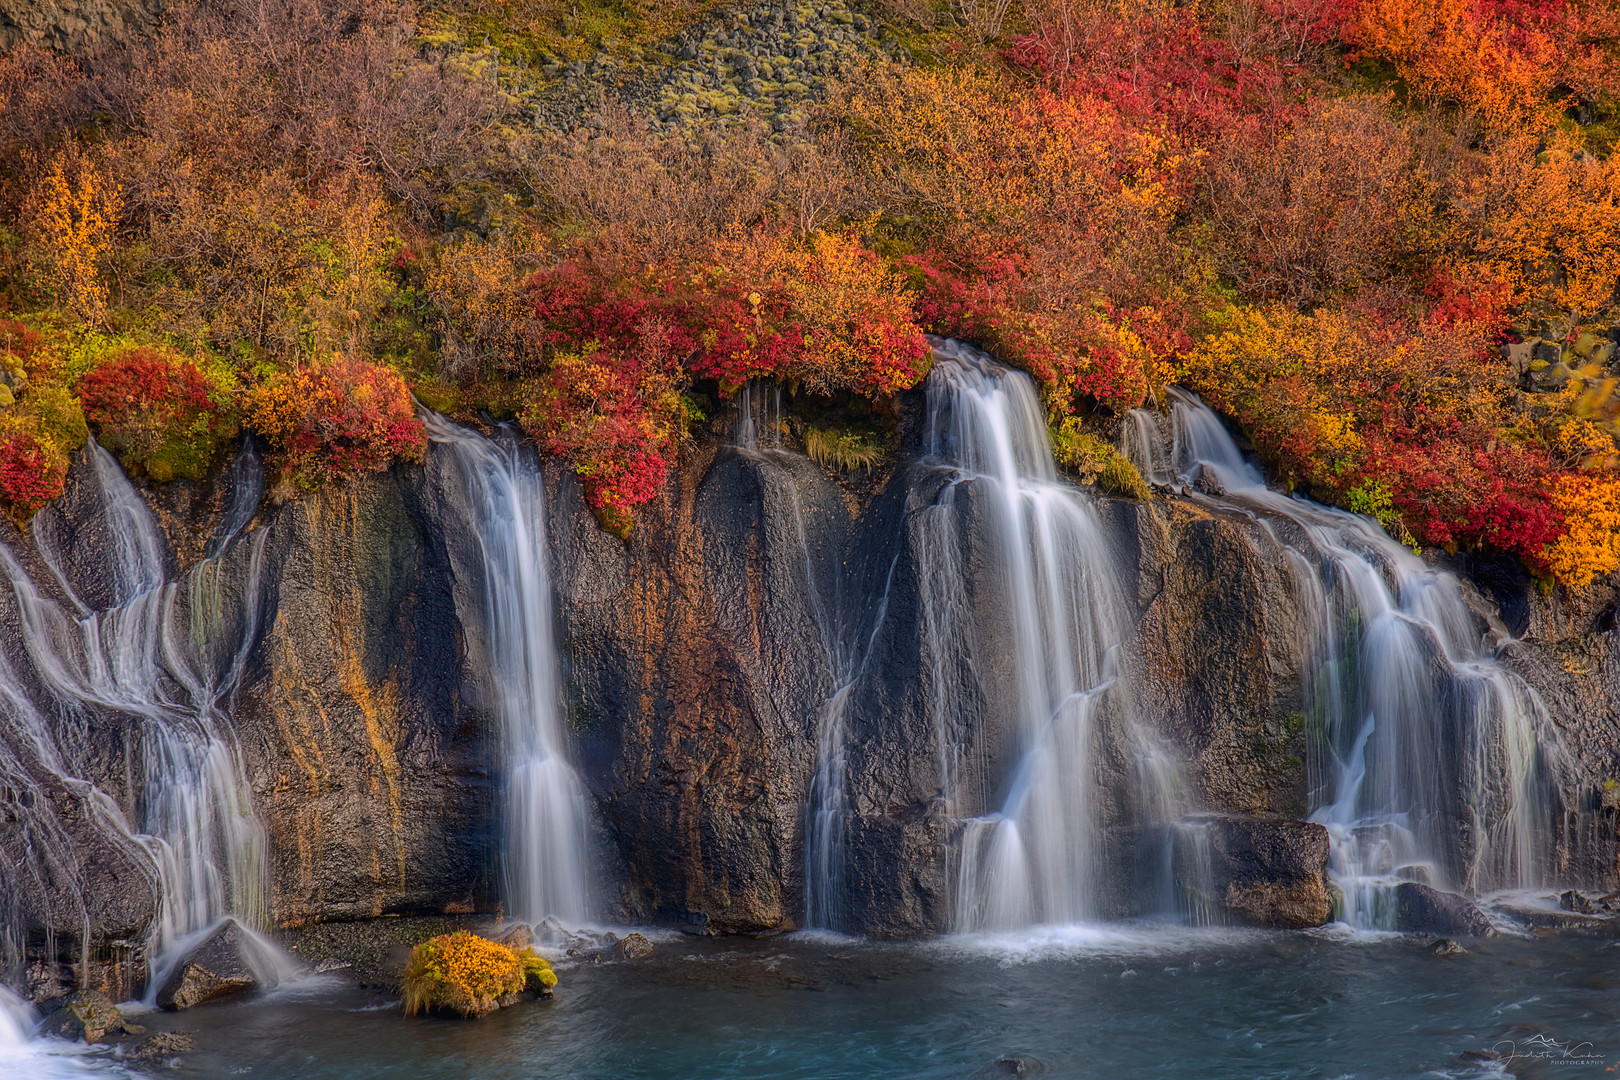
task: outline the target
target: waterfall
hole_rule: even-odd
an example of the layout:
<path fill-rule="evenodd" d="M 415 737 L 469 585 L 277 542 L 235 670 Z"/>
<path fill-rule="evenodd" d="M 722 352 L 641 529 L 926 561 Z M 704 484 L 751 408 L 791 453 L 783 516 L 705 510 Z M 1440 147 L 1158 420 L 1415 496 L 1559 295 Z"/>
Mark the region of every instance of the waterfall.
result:
<path fill-rule="evenodd" d="M 504 879 L 507 911 L 516 918 L 537 923 L 550 916 L 571 929 L 591 922 L 588 841 L 590 807 L 585 787 L 570 763 L 554 635 L 543 481 L 535 453 L 507 429 L 490 439 L 429 412 L 425 417 L 430 437 L 450 454 L 470 507 L 481 557 L 488 660 L 499 726 L 505 824 Z"/>
<path fill-rule="evenodd" d="M 168 580 L 165 544 L 152 514 L 111 455 L 91 441 L 87 481 L 109 543 L 105 597 L 93 603 L 75 592 L 67 572 L 70 537 L 54 506 L 35 520 L 36 549 L 54 581 L 48 597 L 9 550 L 0 547 L 0 568 L 11 584 L 19 611 L 22 642 L 35 681 L 72 723 L 62 734 L 33 702 L 16 672 L 0 666 L 0 707 L 5 713 L 10 756 L 27 746 L 33 765 L 86 796 L 100 833 L 112 844 L 142 844 L 157 868 L 161 894 L 159 916 L 148 947 L 154 959 L 151 993 L 191 940 L 224 917 L 233 915 L 251 929 L 268 923 L 265 832 L 255 815 L 240 756 L 223 720 L 257 629 L 259 577 L 265 533 L 253 538 L 238 625 L 227 628 L 216 555 L 177 580 Z M 111 799 L 74 777 L 72 725 L 97 727 L 109 713 L 127 719 L 139 751 L 139 771 L 132 777 L 137 818 L 132 827 Z"/>
<path fill-rule="evenodd" d="M 1535 884 L 1545 870 L 1552 817 L 1546 763 L 1536 737 L 1546 721 L 1541 702 L 1529 687 L 1497 664 L 1478 634 L 1456 577 L 1424 563 L 1369 519 L 1269 490 L 1212 411 L 1191 395 L 1175 394 L 1171 411 L 1175 468 L 1194 496 L 1252 515 L 1289 549 L 1299 587 L 1300 617 L 1314 648 L 1315 678 L 1309 688 L 1311 716 L 1321 749 L 1313 761 L 1313 820 L 1327 826 L 1331 838 L 1330 876 L 1344 895 L 1344 920 L 1363 929 L 1390 926 L 1390 889 L 1401 880 L 1474 893 Z"/>
<path fill-rule="evenodd" d="M 968 632 L 960 625 L 972 612 L 960 551 L 959 494 L 968 489 L 986 529 L 1011 635 L 1003 651 L 1012 664 L 1010 692 L 1016 720 L 1016 765 L 999 808 L 963 821 L 954 904 L 954 928 L 959 931 L 1016 929 L 1037 924 L 1089 921 L 1104 915 L 1102 789 L 1097 758 L 1106 709 L 1117 715 L 1137 771 L 1130 795 L 1138 805 L 1138 824 L 1153 829 L 1173 818 L 1178 784 L 1175 764 L 1150 733 L 1132 721 L 1129 695 L 1115 692 L 1121 680 L 1115 659 L 1131 628 L 1129 610 L 1118 588 L 1119 575 L 1092 502 L 1076 488 L 1059 481 L 1035 390 L 1027 376 L 1001 368 L 985 355 L 957 342 L 940 343 L 926 389 L 929 456 L 947 474 L 945 486 L 924 522 L 920 572 L 929 651 L 942 660 L 961 648 Z M 940 712 L 945 805 L 958 815 L 967 812 L 959 703 L 949 700 L 962 681 L 936 671 L 936 691 L 947 695 Z"/>

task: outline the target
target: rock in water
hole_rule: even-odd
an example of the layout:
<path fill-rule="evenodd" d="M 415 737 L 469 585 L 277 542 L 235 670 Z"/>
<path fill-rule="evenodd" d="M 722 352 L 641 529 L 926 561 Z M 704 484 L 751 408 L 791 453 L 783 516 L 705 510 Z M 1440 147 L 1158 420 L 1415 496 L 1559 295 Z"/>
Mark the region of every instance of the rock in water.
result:
<path fill-rule="evenodd" d="M 1184 888 L 1210 898 L 1231 921 L 1280 928 L 1304 928 L 1322 925 L 1331 917 L 1332 907 L 1325 871 L 1329 850 L 1328 833 L 1323 825 L 1301 821 L 1252 818 L 1234 815 L 1208 815 L 1202 826 L 1202 839 L 1207 842 L 1207 862 L 1186 858 L 1189 853 L 1178 849 L 1177 878 Z"/>
<path fill-rule="evenodd" d="M 130 1054 L 135 1060 L 150 1064 L 170 1062 L 179 1055 L 192 1051 L 195 1046 L 194 1039 L 186 1032 L 165 1032 L 150 1036 L 142 1041 Z"/>
<path fill-rule="evenodd" d="M 1457 894 L 1444 892 L 1416 882 L 1403 882 L 1395 887 L 1396 911 L 1396 930 L 1450 937 L 1486 937 L 1495 934 L 1495 928 L 1486 915 L 1467 898 Z"/>
<path fill-rule="evenodd" d="M 655 951 L 655 947 L 651 941 L 639 933 L 633 932 L 613 944 L 613 953 L 620 960 L 637 960 L 652 955 Z"/>
<path fill-rule="evenodd" d="M 1447 957 L 1463 955 L 1467 955 L 1468 951 L 1456 941 L 1448 938 L 1442 938 L 1433 942 L 1430 947 L 1431 952 L 1438 957 Z"/>
<path fill-rule="evenodd" d="M 120 1011 L 108 996 L 96 990 L 85 990 L 74 993 L 57 1009 L 47 1017 L 42 1027 L 42 1033 L 71 1041 L 100 1042 L 110 1034 L 128 1031 L 133 1027 L 135 1032 L 142 1030 L 126 1023 Z"/>
<path fill-rule="evenodd" d="M 244 953 L 246 934 L 235 921 L 226 921 L 188 955 L 174 970 L 159 991 L 156 1002 L 165 1010 L 178 1011 L 255 988 L 259 982 Z"/>
<path fill-rule="evenodd" d="M 524 923 L 519 923 L 514 926 L 493 936 L 491 939 L 514 950 L 520 950 L 531 947 L 534 942 L 534 934 L 530 926 Z"/>

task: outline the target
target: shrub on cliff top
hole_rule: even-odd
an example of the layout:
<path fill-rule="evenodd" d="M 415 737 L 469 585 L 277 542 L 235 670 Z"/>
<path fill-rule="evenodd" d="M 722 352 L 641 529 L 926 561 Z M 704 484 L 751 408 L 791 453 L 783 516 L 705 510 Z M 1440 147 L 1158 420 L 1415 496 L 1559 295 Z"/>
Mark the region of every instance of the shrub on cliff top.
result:
<path fill-rule="evenodd" d="M 402 981 L 402 999 L 406 1016 L 428 1011 L 452 1012 L 473 1019 L 499 1008 L 501 999 L 523 991 L 528 977 L 524 960 L 511 948 L 463 931 L 430 939 L 414 948 Z"/>
<path fill-rule="evenodd" d="M 160 349 L 139 346 L 88 372 L 76 386 L 87 419 L 96 426 L 100 441 L 132 471 L 143 471 L 160 483 L 179 477 L 201 480 L 221 443 L 237 434 L 234 400 L 235 374 L 222 366 L 209 377 L 194 362 Z"/>
<path fill-rule="evenodd" d="M 366 471 L 380 471 L 401 460 L 421 461 L 427 444 L 424 428 L 414 411 L 408 388 L 400 376 L 389 368 L 359 360 L 336 359 L 321 367 L 299 364 L 290 370 L 271 373 L 249 392 L 244 411 L 245 421 L 268 442 L 286 474 L 302 487 L 312 489 L 327 481 Z"/>
<path fill-rule="evenodd" d="M 12 430 L 0 434 L 0 497 L 14 509 L 29 516 L 62 493 L 67 471 L 67 457 L 25 430 Z"/>

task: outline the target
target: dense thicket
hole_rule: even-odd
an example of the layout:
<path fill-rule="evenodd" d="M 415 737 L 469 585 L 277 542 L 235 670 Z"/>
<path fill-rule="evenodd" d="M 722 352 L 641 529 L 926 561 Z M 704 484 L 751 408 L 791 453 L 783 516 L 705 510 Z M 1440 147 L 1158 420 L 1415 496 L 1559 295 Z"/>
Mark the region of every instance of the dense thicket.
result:
<path fill-rule="evenodd" d="M 26 514 L 60 491 L 66 456 L 87 428 L 153 478 L 195 474 L 242 422 L 266 435 L 286 484 L 310 485 L 421 453 L 407 388 L 435 407 L 514 418 L 579 473 L 604 525 L 622 533 L 661 487 L 690 425 L 752 378 L 777 378 L 795 393 L 825 459 L 871 463 L 880 452 L 889 398 L 926 374 L 926 331 L 974 339 L 1038 379 L 1060 447 L 1080 446 L 1087 426 L 1188 384 L 1241 426 L 1283 483 L 1378 518 L 1411 544 L 1494 547 L 1571 586 L 1620 568 L 1615 309 L 1620 278 L 1620 162 L 1614 158 L 1620 5 L 1603 0 L 1030 0 L 1021 6 L 892 0 L 874 9 L 635 3 L 443 6 L 424 12 L 373 0 L 274 0 L 238 5 L 190 0 L 155 40 L 71 59 L 19 47 L 0 59 L 0 360 L 0 499 Z M 783 18 L 794 55 L 745 53 L 742 30 Z M 858 33 L 878 45 L 833 63 L 834 46 Z M 781 101 L 819 101 L 802 119 Z M 671 89 L 673 64 L 699 74 Z"/>

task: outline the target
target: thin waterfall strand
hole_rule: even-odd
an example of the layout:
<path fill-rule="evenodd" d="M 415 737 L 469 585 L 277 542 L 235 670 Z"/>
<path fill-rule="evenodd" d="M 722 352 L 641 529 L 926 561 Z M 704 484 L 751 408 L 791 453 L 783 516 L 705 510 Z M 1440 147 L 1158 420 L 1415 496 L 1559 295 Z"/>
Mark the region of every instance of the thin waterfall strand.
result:
<path fill-rule="evenodd" d="M 471 508 L 482 561 L 489 660 L 499 719 L 505 817 L 505 885 L 508 914 L 534 924 L 549 918 L 575 929 L 591 922 L 588 837 L 590 814 L 588 795 L 569 758 L 555 642 L 542 475 L 533 452 L 508 431 L 490 439 L 428 413 L 429 436 L 451 454 Z"/>

